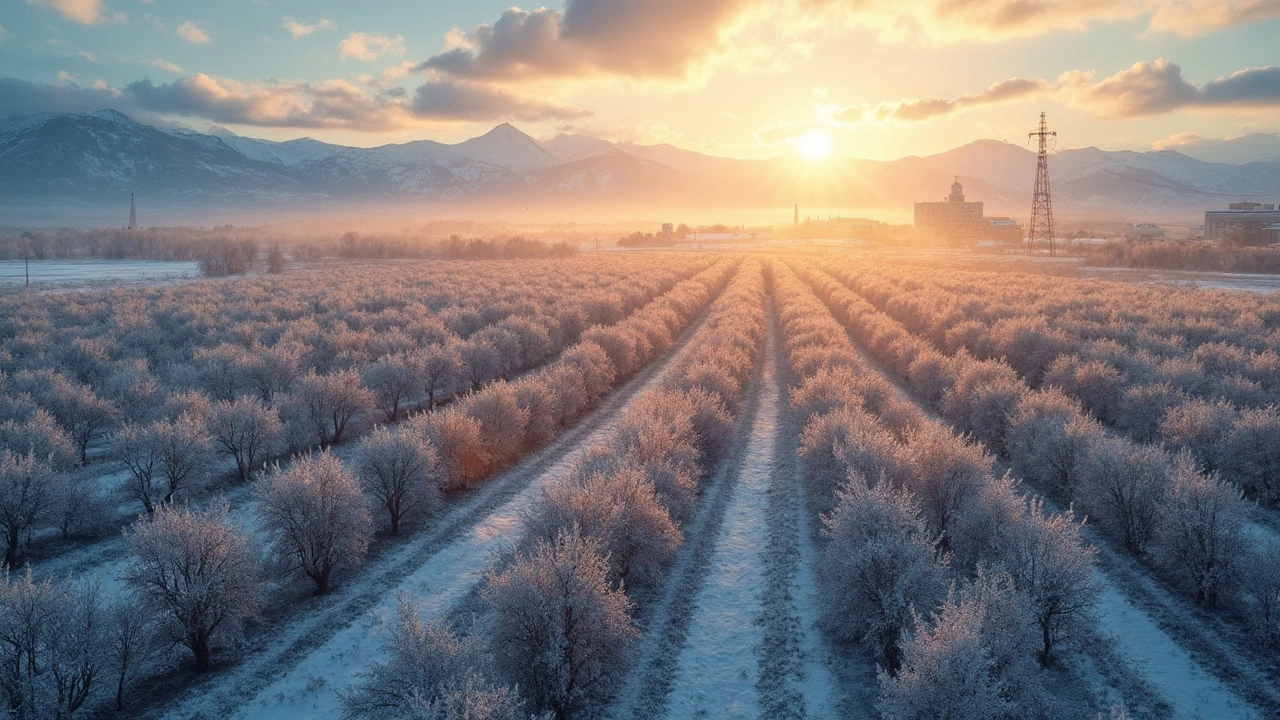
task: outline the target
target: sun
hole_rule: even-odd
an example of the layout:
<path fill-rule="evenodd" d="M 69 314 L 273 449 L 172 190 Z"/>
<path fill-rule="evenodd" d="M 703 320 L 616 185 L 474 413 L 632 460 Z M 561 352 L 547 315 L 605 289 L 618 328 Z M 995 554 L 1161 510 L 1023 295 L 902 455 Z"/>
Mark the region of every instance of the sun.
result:
<path fill-rule="evenodd" d="M 811 161 L 818 161 L 826 159 L 831 155 L 833 148 L 833 141 L 829 134 L 821 130 L 812 130 L 795 139 L 795 145 L 798 152 L 805 159 Z"/>

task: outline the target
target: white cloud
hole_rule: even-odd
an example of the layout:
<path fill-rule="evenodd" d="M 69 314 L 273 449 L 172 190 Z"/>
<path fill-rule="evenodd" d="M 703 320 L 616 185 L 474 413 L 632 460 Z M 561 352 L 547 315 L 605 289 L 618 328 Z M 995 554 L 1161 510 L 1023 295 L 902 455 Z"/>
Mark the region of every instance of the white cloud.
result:
<path fill-rule="evenodd" d="M 79 54 L 90 63 L 97 64 L 98 60 L 94 54 L 90 52 L 86 51 L 79 51 Z"/>
<path fill-rule="evenodd" d="M 142 61 L 145 65 L 177 74 L 182 74 L 182 68 L 171 62 L 170 62 L 157 57 L 144 59 Z"/>
<path fill-rule="evenodd" d="M 207 44 L 211 41 L 209 35 L 199 27 L 192 21 L 188 20 L 177 27 L 176 32 L 179 36 L 190 43 L 200 45 Z"/>
<path fill-rule="evenodd" d="M 405 55 L 405 48 L 402 36 L 373 33 L 353 32 L 340 42 L 339 48 L 341 58 L 353 57 L 365 61 L 372 61 L 383 55 Z"/>
<path fill-rule="evenodd" d="M 290 17 L 286 16 L 282 18 L 282 27 L 290 33 L 295 39 L 311 35 L 316 31 L 322 29 L 332 29 L 336 27 L 335 23 L 328 19 L 322 19 L 315 23 L 310 24 L 298 21 Z"/>
<path fill-rule="evenodd" d="M 27 0 L 28 4 L 38 7 L 42 7 L 55 10 L 65 18 L 74 22 L 87 25 L 99 23 L 104 19 L 102 13 L 104 9 L 100 0 Z"/>

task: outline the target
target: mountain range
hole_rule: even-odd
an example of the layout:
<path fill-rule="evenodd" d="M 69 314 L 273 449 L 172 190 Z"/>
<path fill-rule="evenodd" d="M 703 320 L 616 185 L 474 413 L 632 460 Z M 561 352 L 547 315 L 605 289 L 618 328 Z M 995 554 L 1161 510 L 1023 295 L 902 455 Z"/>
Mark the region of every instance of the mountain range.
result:
<path fill-rule="evenodd" d="M 224 132 L 205 133 L 149 127 L 113 110 L 76 114 L 45 113 L 0 122 L 0 207 L 54 210 L 62 204 L 119 208 L 124 193 L 136 191 L 148 206 L 302 208 L 369 203 L 453 209 L 469 206 L 615 209 L 656 215 L 694 208 L 829 208 L 874 216 L 878 210 L 909 220 L 912 202 L 940 199 L 958 176 L 969 199 L 985 201 L 988 214 L 1026 216 L 1037 156 L 1023 146 L 983 139 L 940 154 L 887 161 L 835 158 L 815 164 L 788 157 L 762 161 L 719 158 L 666 145 L 619 143 L 582 135 L 560 135 L 542 142 L 505 123 L 483 135 L 454 145 L 425 140 L 371 148 L 344 147 L 305 138 L 278 143 Z M 1064 150 L 1049 159 L 1055 207 L 1058 216 L 1132 221 L 1194 219 L 1201 211 L 1237 200 L 1280 201 L 1280 141 L 1271 136 L 1247 136 L 1236 141 L 1198 141 L 1179 146 L 1187 151 L 1105 151 L 1094 148 Z"/>

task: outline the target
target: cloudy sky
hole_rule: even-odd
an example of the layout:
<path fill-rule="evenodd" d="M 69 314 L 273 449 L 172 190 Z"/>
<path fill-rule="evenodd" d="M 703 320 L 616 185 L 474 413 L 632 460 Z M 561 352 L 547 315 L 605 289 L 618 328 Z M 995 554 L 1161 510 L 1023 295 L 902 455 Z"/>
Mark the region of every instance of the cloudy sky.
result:
<path fill-rule="evenodd" d="M 245 135 L 281 140 L 304 136 L 363 147 L 426 138 L 451 142 L 474 136 L 505 120 L 540 138 L 569 131 L 644 143 L 666 142 L 727 157 L 770 157 L 795 150 L 795 138 L 818 131 L 830 137 L 841 155 L 882 158 L 939 152 L 982 137 L 1024 143 L 1043 109 L 1064 146 L 1143 150 L 1280 129 L 1280 0 L 565 0 L 546 7 L 510 7 L 510 0 L 341 1 L 337 0 L 5 0 L 0 11 L 0 117 L 43 111 L 78 111 L 112 107 L 145 121 L 206 129 L 217 125 Z"/>

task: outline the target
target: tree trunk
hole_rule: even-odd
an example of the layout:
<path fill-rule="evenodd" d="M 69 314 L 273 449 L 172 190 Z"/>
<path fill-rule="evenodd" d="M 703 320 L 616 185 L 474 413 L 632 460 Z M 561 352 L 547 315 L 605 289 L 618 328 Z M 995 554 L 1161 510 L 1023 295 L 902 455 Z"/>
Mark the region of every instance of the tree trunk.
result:
<path fill-rule="evenodd" d="M 1050 623 L 1046 620 L 1041 621 L 1042 637 L 1042 649 L 1040 653 L 1040 662 L 1042 666 L 1047 667 L 1051 664 L 1052 660 L 1051 650 L 1052 648 L 1052 640 L 1050 630 Z"/>
<path fill-rule="evenodd" d="M 192 635 L 190 646 L 196 662 L 196 666 L 199 671 L 203 672 L 208 670 L 210 666 L 210 658 L 211 654 L 208 642 L 208 638 L 198 635 Z"/>
<path fill-rule="evenodd" d="M 20 542 L 20 534 L 19 529 L 15 526 L 9 526 L 7 533 L 7 544 L 5 560 L 6 567 L 11 570 L 15 569 L 18 557 L 18 550 Z"/>

